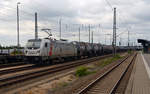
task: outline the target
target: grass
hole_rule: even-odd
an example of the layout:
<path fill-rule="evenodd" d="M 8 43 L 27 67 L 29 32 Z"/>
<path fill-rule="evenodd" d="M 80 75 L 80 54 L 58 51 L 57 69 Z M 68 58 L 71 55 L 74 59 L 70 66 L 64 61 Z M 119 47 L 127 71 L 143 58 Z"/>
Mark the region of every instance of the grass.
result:
<path fill-rule="evenodd" d="M 77 77 L 80 77 L 88 75 L 92 73 L 95 73 L 95 71 L 89 71 L 89 68 L 85 66 L 80 66 L 82 67 L 78 67 L 75 73 Z"/>
<path fill-rule="evenodd" d="M 99 66 L 103 67 L 117 60 L 122 58 L 118 53 L 117 55 L 111 58 L 106 59 L 102 61 L 102 62 Z"/>
<path fill-rule="evenodd" d="M 20 51 L 15 51 L 11 52 L 11 55 L 20 55 L 24 54 Z"/>
<path fill-rule="evenodd" d="M 67 82 L 58 83 L 61 85 L 59 86 L 65 87 L 69 84 Z"/>
<path fill-rule="evenodd" d="M 91 71 L 90 72 L 90 67 L 82 66 L 80 67 L 78 67 L 75 73 L 76 76 L 79 77 L 80 77 L 84 76 L 97 72 L 93 70 Z M 122 57 L 118 54 L 116 54 L 116 56 L 109 58 L 103 60 L 97 63 L 96 62 L 96 66 L 103 67 L 119 59 L 124 58 Z"/>
<path fill-rule="evenodd" d="M 55 83 L 57 84 L 53 87 L 52 86 L 52 91 L 57 91 L 61 88 L 65 87 L 69 85 L 69 83 L 64 81 L 64 82 Z"/>
<path fill-rule="evenodd" d="M 133 52 L 130 50 L 128 50 L 128 54 L 131 54 Z"/>

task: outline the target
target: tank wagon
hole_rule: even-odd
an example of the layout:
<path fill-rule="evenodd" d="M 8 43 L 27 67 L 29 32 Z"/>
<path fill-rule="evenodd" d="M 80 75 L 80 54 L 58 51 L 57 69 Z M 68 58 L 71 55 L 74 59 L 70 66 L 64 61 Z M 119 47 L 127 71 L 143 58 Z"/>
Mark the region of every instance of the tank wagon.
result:
<path fill-rule="evenodd" d="M 87 51 L 86 44 L 84 42 L 80 42 L 74 41 L 72 43 L 74 44 L 77 50 L 77 57 L 79 58 L 83 57 L 87 55 Z"/>
<path fill-rule="evenodd" d="M 43 39 L 29 39 L 27 43 L 24 51 L 25 55 L 25 61 L 29 62 L 30 63 L 51 63 L 52 60 L 57 60 L 61 61 L 65 59 L 72 58 L 76 58 L 89 57 L 102 55 L 107 54 L 111 54 L 113 51 L 113 47 L 110 45 L 102 45 L 98 43 L 94 43 L 80 42 L 74 41 L 70 42 L 66 40 L 60 39 L 62 40 L 58 40 L 50 38 L 45 38 Z M 116 47 L 117 51 L 121 52 L 122 51 L 127 51 L 128 49 L 124 47 Z"/>

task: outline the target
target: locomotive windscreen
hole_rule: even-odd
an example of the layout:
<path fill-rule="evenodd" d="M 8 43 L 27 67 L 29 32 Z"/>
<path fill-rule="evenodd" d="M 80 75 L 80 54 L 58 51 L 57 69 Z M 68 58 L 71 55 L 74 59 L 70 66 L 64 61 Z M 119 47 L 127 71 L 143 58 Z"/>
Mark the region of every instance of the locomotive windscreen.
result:
<path fill-rule="evenodd" d="M 38 40 L 32 39 L 33 40 L 28 40 L 28 42 L 26 46 L 28 49 L 39 49 L 41 44 L 41 40 L 39 38 Z"/>

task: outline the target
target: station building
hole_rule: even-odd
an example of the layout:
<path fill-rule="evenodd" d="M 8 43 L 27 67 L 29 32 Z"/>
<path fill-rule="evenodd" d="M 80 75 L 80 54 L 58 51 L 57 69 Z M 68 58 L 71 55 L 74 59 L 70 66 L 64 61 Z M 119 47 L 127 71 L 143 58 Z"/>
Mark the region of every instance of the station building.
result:
<path fill-rule="evenodd" d="M 138 39 L 138 43 L 141 43 L 143 46 L 143 52 L 146 53 L 150 53 L 150 41 L 142 39 Z"/>

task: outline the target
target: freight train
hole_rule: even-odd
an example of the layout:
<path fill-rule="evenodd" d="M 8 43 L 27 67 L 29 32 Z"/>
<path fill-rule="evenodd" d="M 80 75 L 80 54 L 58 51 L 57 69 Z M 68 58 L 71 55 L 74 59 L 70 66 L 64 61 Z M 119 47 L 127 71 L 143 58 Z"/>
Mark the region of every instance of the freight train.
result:
<path fill-rule="evenodd" d="M 24 57 L 24 49 L 19 49 L 19 52 L 23 54 L 17 54 L 15 53 L 16 49 L 0 49 L 0 64 L 4 64 L 11 63 L 19 62 L 23 61 Z"/>
<path fill-rule="evenodd" d="M 24 50 L 25 57 L 25 61 L 27 62 L 34 63 L 52 63 L 53 60 L 60 60 L 58 61 L 64 60 L 68 58 L 78 58 L 87 57 L 98 56 L 106 54 L 111 54 L 113 51 L 113 47 L 110 45 L 102 45 L 98 43 L 94 43 L 82 42 L 73 41 L 69 42 L 69 41 L 63 39 L 59 40 L 54 39 L 50 38 L 45 38 L 41 39 L 32 39 L 28 40 L 28 41 Z M 117 52 L 121 52 L 129 50 L 129 47 L 125 47 L 121 46 L 122 47 L 116 47 Z M 133 47 L 132 49 L 134 49 Z"/>

